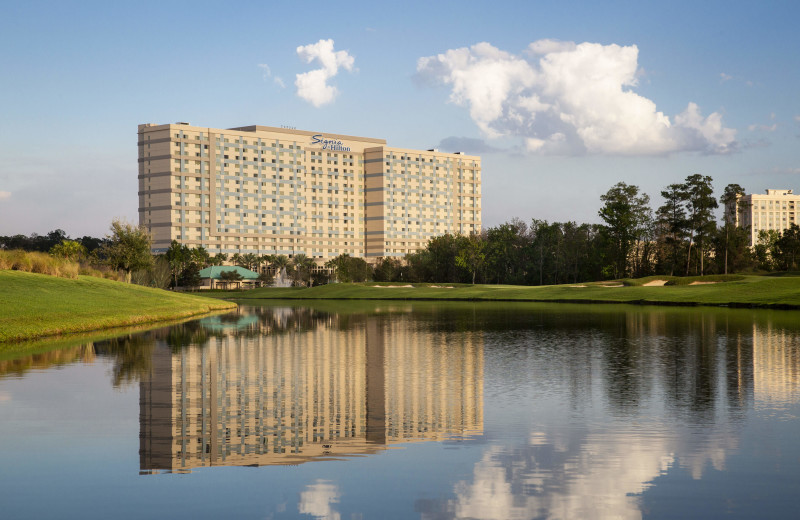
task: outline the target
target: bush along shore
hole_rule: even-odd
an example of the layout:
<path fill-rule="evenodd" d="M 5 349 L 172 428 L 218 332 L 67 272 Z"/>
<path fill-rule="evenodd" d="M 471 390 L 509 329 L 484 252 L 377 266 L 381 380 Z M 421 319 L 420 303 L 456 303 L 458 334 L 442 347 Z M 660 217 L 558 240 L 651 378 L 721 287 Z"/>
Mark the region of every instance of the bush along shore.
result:
<path fill-rule="evenodd" d="M 66 278 L 20 271 L 0 270 L 0 343 L 71 333 L 82 332 L 186 318 L 215 311 L 236 308 L 235 303 L 207 298 L 193 294 L 177 293 L 88 276 Z"/>
<path fill-rule="evenodd" d="M 547 286 L 478 285 L 462 284 L 343 283 L 305 288 L 264 288 L 238 292 L 233 291 L 213 292 L 208 296 L 244 301 L 254 299 L 312 299 L 419 300 L 514 301 L 581 303 L 621 303 L 694 306 L 698 305 L 790 309 L 800 309 L 800 276 L 715 275 L 715 276 L 684 278 L 661 276 L 590 283 Z"/>

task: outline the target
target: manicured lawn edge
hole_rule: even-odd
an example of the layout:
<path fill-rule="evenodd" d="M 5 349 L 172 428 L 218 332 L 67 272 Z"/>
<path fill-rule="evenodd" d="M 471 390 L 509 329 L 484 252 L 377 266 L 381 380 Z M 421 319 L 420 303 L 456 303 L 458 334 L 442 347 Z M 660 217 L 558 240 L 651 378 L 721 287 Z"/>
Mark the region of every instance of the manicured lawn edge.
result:
<path fill-rule="evenodd" d="M 39 338 L 186 319 L 216 311 L 237 308 L 235 303 L 191 294 L 171 292 L 86 276 L 70 279 L 16 271 L 0 270 L 0 344 Z"/>
<path fill-rule="evenodd" d="M 275 299 L 296 300 L 315 299 L 348 300 L 468 301 L 483 302 L 487 301 L 589 304 L 620 304 L 682 306 L 704 306 L 750 308 L 800 309 L 800 277 L 737 276 L 719 282 L 719 276 L 706 280 L 713 283 L 702 285 L 679 284 L 662 286 L 644 286 L 648 279 L 640 280 L 635 283 L 609 282 L 536 287 L 516 286 L 440 284 L 415 284 L 409 288 L 402 284 L 379 284 L 370 282 L 358 284 L 335 284 L 310 288 L 265 288 L 239 292 L 219 292 L 208 296 L 245 302 L 250 299 Z M 650 280 L 666 280 L 667 277 L 650 277 Z M 395 285 L 387 290 L 386 285 Z"/>

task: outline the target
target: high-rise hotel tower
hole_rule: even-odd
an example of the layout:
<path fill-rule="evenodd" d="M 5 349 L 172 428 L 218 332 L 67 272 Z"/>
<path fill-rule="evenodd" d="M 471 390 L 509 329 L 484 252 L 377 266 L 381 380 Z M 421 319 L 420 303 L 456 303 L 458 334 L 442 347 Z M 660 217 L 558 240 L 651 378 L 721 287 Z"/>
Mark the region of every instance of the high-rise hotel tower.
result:
<path fill-rule="evenodd" d="M 219 129 L 178 124 L 144 124 L 138 126 L 139 196 L 139 222 L 152 233 L 154 251 L 164 251 L 174 239 L 190 247 L 202 246 L 211 253 L 304 254 L 321 262 L 345 253 L 372 261 L 385 256 L 400 256 L 422 249 L 430 238 L 447 232 L 465 234 L 481 232 L 481 159 L 476 156 L 387 147 L 384 139 L 369 138 L 260 126 Z"/>

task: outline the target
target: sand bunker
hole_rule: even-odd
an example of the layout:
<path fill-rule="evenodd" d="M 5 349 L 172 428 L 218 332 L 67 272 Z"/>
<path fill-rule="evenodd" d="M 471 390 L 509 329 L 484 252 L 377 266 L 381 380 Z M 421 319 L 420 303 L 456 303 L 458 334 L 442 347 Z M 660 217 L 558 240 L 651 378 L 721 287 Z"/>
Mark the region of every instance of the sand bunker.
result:
<path fill-rule="evenodd" d="M 719 282 L 711 281 L 696 281 L 692 282 L 688 285 L 700 285 L 715 284 Z"/>
<path fill-rule="evenodd" d="M 374 285 L 371 287 L 382 288 L 414 288 L 413 285 L 408 284 L 410 285 L 403 285 L 399 286 L 395 285 L 387 286 L 378 285 Z"/>
<path fill-rule="evenodd" d="M 653 280 L 651 281 L 643 284 L 642 286 L 664 286 L 667 282 L 667 280 Z"/>
<path fill-rule="evenodd" d="M 440 288 L 451 289 L 455 287 L 451 286 L 445 286 L 431 285 L 430 288 Z"/>
<path fill-rule="evenodd" d="M 599 287 L 604 287 L 611 288 L 624 287 L 624 285 L 622 284 L 600 284 Z"/>

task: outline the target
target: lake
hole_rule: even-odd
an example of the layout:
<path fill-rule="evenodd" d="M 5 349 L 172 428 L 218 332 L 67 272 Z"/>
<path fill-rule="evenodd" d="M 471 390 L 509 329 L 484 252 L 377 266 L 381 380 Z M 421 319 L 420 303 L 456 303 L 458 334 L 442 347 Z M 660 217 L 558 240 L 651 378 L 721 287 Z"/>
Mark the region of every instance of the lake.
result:
<path fill-rule="evenodd" d="M 237 518 L 376 519 L 788 518 L 800 511 L 800 321 L 796 312 L 730 309 L 512 303 L 376 302 L 318 302 L 245 304 L 236 312 L 99 340 L 35 346 L 35 354 L 0 356 L 0 515 L 4 518 Z"/>

